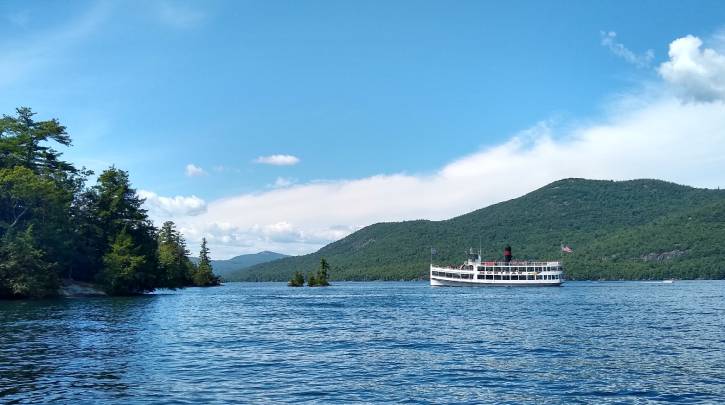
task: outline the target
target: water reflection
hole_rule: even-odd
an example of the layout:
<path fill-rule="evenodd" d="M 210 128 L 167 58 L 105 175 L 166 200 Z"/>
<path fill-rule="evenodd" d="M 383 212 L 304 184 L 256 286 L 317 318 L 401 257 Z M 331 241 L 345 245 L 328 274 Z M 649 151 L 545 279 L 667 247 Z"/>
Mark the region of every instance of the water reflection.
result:
<path fill-rule="evenodd" d="M 149 315 L 158 309 L 156 295 L 130 298 L 53 300 L 14 302 L 4 302 L 0 304 L 0 323 L 2 330 L 0 337 L 0 386 L 10 394 L 22 394 L 23 402 L 70 401 L 79 398 L 78 394 L 86 398 L 95 391 L 111 396 L 122 397 L 129 388 L 124 376 L 130 370 L 130 362 L 141 352 L 148 337 L 147 323 Z"/>

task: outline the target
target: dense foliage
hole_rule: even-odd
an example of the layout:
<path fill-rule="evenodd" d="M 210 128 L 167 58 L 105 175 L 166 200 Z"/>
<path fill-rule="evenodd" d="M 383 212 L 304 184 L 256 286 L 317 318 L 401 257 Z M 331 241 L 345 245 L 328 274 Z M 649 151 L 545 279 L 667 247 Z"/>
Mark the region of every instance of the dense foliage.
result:
<path fill-rule="evenodd" d="M 287 258 L 251 267 L 238 274 L 238 280 L 285 280 L 296 270 L 314 269 L 322 256 L 335 263 L 332 279 L 349 280 L 391 280 L 427 278 L 431 246 L 438 250 L 434 262 L 444 264 L 455 264 L 464 261 L 467 248 L 482 246 L 484 258 L 501 259 L 504 245 L 512 245 L 514 259 L 563 260 L 568 279 L 629 279 L 692 278 L 725 279 L 725 249 L 721 246 L 725 236 L 725 191 L 698 189 L 657 180 L 605 181 L 565 179 L 553 183 L 519 198 L 497 204 L 446 221 L 428 221 L 422 220 L 370 225 L 309 255 Z M 563 254 L 560 249 L 562 243 L 572 246 L 574 253 Z"/>
<path fill-rule="evenodd" d="M 139 294 L 159 288 L 177 288 L 194 284 L 197 279 L 205 281 L 200 285 L 210 285 L 214 277 L 209 266 L 201 270 L 190 262 L 183 238 L 169 221 L 157 232 L 142 206 L 143 202 L 130 184 L 128 173 L 113 167 L 101 172 L 94 187 L 86 187 L 86 181 L 92 172 L 78 169 L 61 159 L 61 154 L 52 145 L 70 146 L 71 138 L 57 120 L 35 121 L 33 112 L 27 108 L 18 108 L 15 116 L 3 116 L 0 123 L 0 298 L 42 297 L 56 295 L 61 278 L 97 283 L 110 294 L 119 295 Z"/>
<path fill-rule="evenodd" d="M 184 238 L 176 228 L 172 221 L 167 221 L 162 226 L 158 233 L 157 239 L 158 247 L 158 256 L 159 266 L 167 281 L 167 287 L 172 288 L 180 288 L 189 285 L 197 268 L 189 259 L 189 255 Z"/>
<path fill-rule="evenodd" d="M 319 268 L 311 274 L 307 275 L 307 285 L 310 287 L 322 287 L 329 286 L 329 272 L 331 268 L 325 258 L 321 258 Z M 287 286 L 294 287 L 302 287 L 305 283 L 305 276 L 299 271 L 295 271 Z"/>
<path fill-rule="evenodd" d="M 304 286 L 305 282 L 305 280 L 304 276 L 301 272 L 297 271 L 295 271 L 292 277 L 288 283 L 288 286 L 293 287 L 300 287 Z"/>
<path fill-rule="evenodd" d="M 325 258 L 320 258 L 320 264 L 318 269 L 315 273 L 308 275 L 308 286 L 313 287 L 320 287 L 329 286 L 329 272 L 331 268 L 329 264 Z"/>
<path fill-rule="evenodd" d="M 199 262 L 194 271 L 192 279 L 195 285 L 200 286 L 216 286 L 220 284 L 219 276 L 214 275 L 210 255 L 209 257 L 210 252 L 207 246 L 206 238 L 203 238 L 199 258 Z"/>

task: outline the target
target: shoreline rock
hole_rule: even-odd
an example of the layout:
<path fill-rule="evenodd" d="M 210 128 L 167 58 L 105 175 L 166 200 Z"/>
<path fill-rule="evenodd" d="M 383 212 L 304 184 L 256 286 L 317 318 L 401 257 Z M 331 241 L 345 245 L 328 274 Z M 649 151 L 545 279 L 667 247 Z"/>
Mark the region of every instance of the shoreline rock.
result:
<path fill-rule="evenodd" d="M 67 279 L 63 279 L 58 290 L 58 296 L 65 298 L 94 297 L 104 297 L 108 296 L 105 292 L 96 285 L 91 283 L 84 282 Z"/>

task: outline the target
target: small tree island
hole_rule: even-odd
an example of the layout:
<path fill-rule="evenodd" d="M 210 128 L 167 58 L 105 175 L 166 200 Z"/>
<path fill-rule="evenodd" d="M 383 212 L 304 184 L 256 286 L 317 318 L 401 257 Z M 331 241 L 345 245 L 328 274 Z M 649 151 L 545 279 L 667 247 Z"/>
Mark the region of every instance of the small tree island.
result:
<path fill-rule="evenodd" d="M 320 266 L 318 270 L 313 274 L 308 277 L 308 287 L 322 287 L 331 285 L 328 282 L 330 266 L 328 262 L 323 258 L 322 258 L 320 262 Z"/>
<path fill-rule="evenodd" d="M 307 277 L 307 285 L 310 287 L 322 287 L 331 285 L 328 282 L 330 266 L 329 264 L 323 257 L 320 262 L 320 268 L 315 272 Z M 305 277 L 300 271 L 296 271 L 288 283 L 288 286 L 293 287 L 302 287 L 305 283 Z"/>
<path fill-rule="evenodd" d="M 291 280 L 288 282 L 288 286 L 293 287 L 303 287 L 305 282 L 305 280 L 304 276 L 301 272 L 297 271 L 296 271 L 293 276 Z"/>

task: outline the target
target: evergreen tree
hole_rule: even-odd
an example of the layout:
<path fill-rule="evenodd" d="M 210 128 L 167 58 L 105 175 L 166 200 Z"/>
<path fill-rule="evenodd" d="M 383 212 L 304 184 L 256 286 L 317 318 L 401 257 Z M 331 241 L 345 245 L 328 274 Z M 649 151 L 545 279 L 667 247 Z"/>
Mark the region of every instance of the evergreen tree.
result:
<path fill-rule="evenodd" d="M 153 275 L 147 272 L 148 265 L 147 261 L 148 256 L 144 254 L 142 247 L 134 243 L 132 236 L 124 228 L 116 235 L 108 253 L 103 256 L 104 267 L 99 276 L 99 280 L 106 291 L 112 295 L 130 295 L 153 291 L 157 281 L 153 279 Z"/>
<path fill-rule="evenodd" d="M 67 268 L 71 258 L 74 253 L 72 247 L 73 237 L 68 215 L 72 194 L 62 188 L 48 176 L 37 174 L 25 167 L 16 166 L 11 168 L 0 168 L 0 238 L 3 242 L 3 252 L 11 257 L 0 257 L 1 261 L 10 260 L 15 264 L 27 262 L 23 258 L 52 257 L 54 262 L 60 262 L 60 266 L 33 265 L 14 267 L 12 271 L 6 268 L 6 275 L 16 280 L 26 280 L 23 285 L 38 287 L 36 292 L 21 288 L 15 288 L 11 290 L 0 291 L 0 297 L 37 296 L 45 296 L 47 291 L 58 287 L 58 278 L 55 272 L 62 268 Z M 38 272 L 55 273 L 41 276 Z M 42 278 L 43 282 L 32 282 Z"/>
<path fill-rule="evenodd" d="M 328 280 L 329 276 L 330 265 L 325 258 L 321 258 L 320 262 L 320 266 L 316 273 L 310 276 L 308 280 L 308 286 L 312 287 L 317 286 L 328 286 L 330 285 Z"/>
<path fill-rule="evenodd" d="M 97 274 L 103 267 L 103 256 L 109 249 L 110 232 L 102 227 L 101 220 L 96 216 L 98 195 L 94 190 L 84 190 L 76 196 L 75 202 L 72 208 L 71 215 L 74 224 L 75 238 L 74 248 L 77 253 L 67 276 L 72 279 L 91 282 L 95 281 Z"/>
<path fill-rule="evenodd" d="M 36 174 L 29 169 L 21 166 L 0 169 L 0 235 L 10 230 L 25 229 L 37 221 L 38 217 L 57 225 L 67 213 L 70 197 L 49 178 Z"/>
<path fill-rule="evenodd" d="M 52 257 L 58 270 L 69 269 L 76 254 L 73 244 L 75 240 L 70 214 L 74 197 L 82 188 L 88 172 L 84 170 L 78 170 L 71 164 L 60 159 L 61 153 L 51 147 L 53 143 L 63 146 L 70 146 L 71 140 L 64 127 L 55 119 L 44 121 L 34 121 L 34 114 L 28 107 L 17 108 L 15 116 L 4 115 L 0 120 L 0 192 L 0 237 L 6 232 L 10 230 L 19 234 L 33 226 L 33 239 L 38 248 L 48 257 Z"/>
<path fill-rule="evenodd" d="M 304 276 L 301 272 L 297 271 L 296 271 L 293 276 L 291 280 L 288 282 L 288 286 L 293 287 L 300 287 L 304 286 L 305 280 Z"/>
<path fill-rule="evenodd" d="M 318 278 L 322 280 L 324 284 L 325 285 L 329 285 L 328 281 L 329 275 L 330 266 L 328 262 L 327 262 L 325 258 L 321 258 L 320 264 L 320 268 L 318 271 Z"/>
<path fill-rule="evenodd" d="M 203 238 L 199 258 L 199 262 L 193 274 L 193 281 L 195 286 L 215 286 L 221 284 L 218 276 L 214 275 L 209 254 L 210 252 L 207 246 L 206 238 Z"/>
<path fill-rule="evenodd" d="M 91 189 L 90 217 L 93 224 L 93 229 L 99 234 L 87 236 L 99 238 L 91 243 L 96 247 L 95 252 L 102 254 L 103 274 L 97 279 L 113 294 L 132 294 L 152 291 L 156 288 L 164 286 L 166 278 L 158 265 L 156 231 L 142 206 L 143 201 L 130 186 L 127 172 L 111 167 L 100 175 L 96 186 Z M 110 254 L 113 250 L 123 248 L 126 255 L 131 255 L 135 259 L 118 262 L 118 257 Z M 124 273 L 131 272 L 119 263 L 132 267 L 133 279 L 123 276 L 115 277 L 108 271 L 120 271 Z M 127 286 L 122 286 L 122 282 L 129 282 Z M 135 260 L 136 256 L 144 260 Z M 114 285 L 108 285 L 109 280 Z"/>
<path fill-rule="evenodd" d="M 166 221 L 159 231 L 157 239 L 158 243 L 158 263 L 165 277 L 164 287 L 175 289 L 190 285 L 192 281 L 191 277 L 193 273 L 193 266 L 189 259 L 189 254 L 183 236 L 176 229 L 175 224 L 171 221 Z"/>
<path fill-rule="evenodd" d="M 30 108 L 21 107 L 16 109 L 16 116 L 4 115 L 0 122 L 0 154 L 4 155 L 0 163 L 0 167 L 6 168 L 20 166 L 28 168 L 37 173 L 47 173 L 51 174 L 66 173 L 74 173 L 78 171 L 72 165 L 59 159 L 61 154 L 46 144 L 50 140 L 64 146 L 70 146 L 71 140 L 64 127 L 55 119 L 37 122 L 33 118 L 34 114 Z"/>
<path fill-rule="evenodd" d="M 97 281 L 112 294 L 138 294 L 162 287 L 178 288 L 191 283 L 194 268 L 189 260 L 183 237 L 170 222 L 157 234 L 142 205 L 143 201 L 131 187 L 127 172 L 112 167 L 100 174 L 96 186 L 85 188 L 85 180 L 91 172 L 77 169 L 71 164 L 61 160 L 61 153 L 54 149 L 53 145 L 70 146 L 71 140 L 64 127 L 57 120 L 35 121 L 33 112 L 28 108 L 18 108 L 14 116 L 3 115 L 0 119 L 0 298 L 38 297 L 57 294 L 60 276 L 85 281 Z M 197 278 L 206 284 L 218 282 L 208 265 L 209 276 L 202 277 L 204 268 Z"/>
<path fill-rule="evenodd" d="M 17 233 L 13 231 L 7 233 L 0 238 L 0 298 L 21 298 L 25 297 L 38 298 L 55 295 L 58 287 L 58 279 L 54 268 L 55 264 L 48 261 L 43 251 L 38 248 L 34 240 L 31 226 L 24 231 Z"/>

